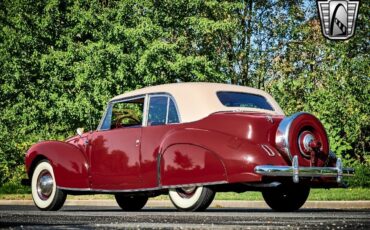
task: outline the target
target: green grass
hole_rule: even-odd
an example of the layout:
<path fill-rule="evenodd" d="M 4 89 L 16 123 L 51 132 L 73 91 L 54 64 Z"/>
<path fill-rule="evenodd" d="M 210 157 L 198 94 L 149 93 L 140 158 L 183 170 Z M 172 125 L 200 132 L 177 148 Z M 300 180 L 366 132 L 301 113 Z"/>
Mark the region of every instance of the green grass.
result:
<path fill-rule="evenodd" d="M 310 193 L 309 200 L 316 201 L 322 201 L 345 200 L 370 200 L 370 188 L 350 188 L 348 189 L 312 189 Z M 216 193 L 216 200 L 241 200 L 254 201 L 263 200 L 262 196 L 260 192 L 252 192 L 236 193 L 231 192 L 227 193 Z M 32 200 L 31 196 L 28 192 L 28 194 L 0 194 L 0 200 Z M 114 199 L 113 195 L 85 195 L 83 196 L 68 196 L 68 199 L 81 200 L 108 199 Z M 165 200 L 169 197 L 162 195 L 152 199 L 159 200 Z"/>

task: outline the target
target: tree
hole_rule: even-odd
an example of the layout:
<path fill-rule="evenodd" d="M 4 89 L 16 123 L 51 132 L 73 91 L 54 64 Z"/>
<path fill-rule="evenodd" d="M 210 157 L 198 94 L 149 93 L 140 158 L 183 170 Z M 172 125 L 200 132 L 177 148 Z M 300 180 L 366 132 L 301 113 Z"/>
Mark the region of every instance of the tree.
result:
<path fill-rule="evenodd" d="M 11 180 L 18 180 L 22 176 L 24 153 L 31 144 L 43 139 L 62 139 L 73 134 L 77 127 L 95 128 L 107 102 L 112 97 L 125 91 L 149 85 L 183 81 L 199 81 L 224 82 L 251 86 L 267 90 L 276 98 L 288 115 L 301 110 L 312 112 L 322 120 L 329 133 L 332 147 L 337 153 L 357 162 L 368 162 L 370 154 L 369 125 L 370 103 L 369 54 L 368 29 L 369 21 L 369 4 L 362 1 L 355 37 L 345 42 L 327 41 L 321 34 L 315 2 L 271 0 L 256 1 L 176 0 L 124 0 L 120 1 L 110 0 L 77 1 L 67 0 L 33 1 L 15 0 L 3 0 L 0 5 L 0 143 L 0 185 Z"/>

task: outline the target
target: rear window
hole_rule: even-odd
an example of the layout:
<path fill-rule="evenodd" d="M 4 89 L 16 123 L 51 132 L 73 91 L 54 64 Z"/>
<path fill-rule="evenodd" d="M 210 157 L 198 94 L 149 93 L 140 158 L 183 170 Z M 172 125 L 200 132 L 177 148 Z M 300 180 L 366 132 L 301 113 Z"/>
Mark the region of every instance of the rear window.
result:
<path fill-rule="evenodd" d="M 251 94 L 247 93 L 231 92 L 217 92 L 217 95 L 220 101 L 224 106 L 231 107 L 240 107 L 255 108 L 269 110 L 274 110 L 271 106 L 267 101 L 265 97 L 258 95 Z"/>

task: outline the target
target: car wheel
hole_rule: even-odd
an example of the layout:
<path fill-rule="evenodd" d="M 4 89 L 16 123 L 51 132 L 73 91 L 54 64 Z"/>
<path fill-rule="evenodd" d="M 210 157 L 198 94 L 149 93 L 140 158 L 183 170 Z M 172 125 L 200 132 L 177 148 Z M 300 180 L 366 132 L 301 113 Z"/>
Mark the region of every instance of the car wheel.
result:
<path fill-rule="evenodd" d="M 32 197 L 35 204 L 40 210 L 51 211 L 55 211 L 60 209 L 63 205 L 66 199 L 66 193 L 58 188 L 57 187 L 54 174 L 53 169 L 51 165 L 48 160 L 43 160 L 38 163 L 33 172 L 31 182 Z"/>
<path fill-rule="evenodd" d="M 295 211 L 299 209 L 306 201 L 308 197 L 310 191 L 310 187 L 301 185 L 287 186 L 282 185 L 276 188 L 263 191 L 262 192 L 263 197 L 265 201 L 273 210 L 283 212 Z"/>
<path fill-rule="evenodd" d="M 169 195 L 170 199 L 173 204 L 178 210 L 185 211 L 202 211 L 206 209 L 207 209 L 212 202 L 215 196 L 215 192 L 209 188 L 205 187 L 185 187 L 181 188 L 169 189 Z"/>
<path fill-rule="evenodd" d="M 138 211 L 142 209 L 144 207 L 148 200 L 148 197 L 146 196 L 130 196 L 119 194 L 115 194 L 115 197 L 116 201 L 123 211 Z"/>

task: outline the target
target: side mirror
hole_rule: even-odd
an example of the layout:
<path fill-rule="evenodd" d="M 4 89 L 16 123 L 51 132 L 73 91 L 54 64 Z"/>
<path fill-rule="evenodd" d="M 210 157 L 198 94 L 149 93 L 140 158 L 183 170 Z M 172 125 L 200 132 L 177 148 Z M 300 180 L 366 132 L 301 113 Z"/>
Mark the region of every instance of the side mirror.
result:
<path fill-rule="evenodd" d="M 77 133 L 81 138 L 84 131 L 84 128 L 77 128 Z"/>

